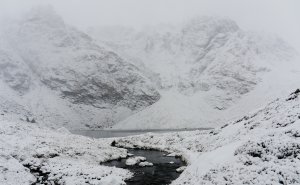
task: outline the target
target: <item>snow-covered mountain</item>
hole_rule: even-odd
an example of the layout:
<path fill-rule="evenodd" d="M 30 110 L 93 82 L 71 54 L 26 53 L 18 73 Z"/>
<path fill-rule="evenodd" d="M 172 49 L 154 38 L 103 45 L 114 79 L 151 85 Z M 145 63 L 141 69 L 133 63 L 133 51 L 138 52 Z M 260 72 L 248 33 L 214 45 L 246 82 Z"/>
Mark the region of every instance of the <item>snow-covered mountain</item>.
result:
<path fill-rule="evenodd" d="M 270 35 L 247 32 L 243 30 L 232 20 L 218 17 L 198 17 L 179 25 L 162 25 L 151 27 L 138 31 L 124 27 L 108 27 L 93 29 L 86 34 L 67 24 L 50 7 L 37 7 L 17 21 L 6 23 L 0 33 L 0 103 L 1 109 L 18 114 L 25 119 L 57 125 L 74 129 L 87 127 L 94 128 L 110 127 L 126 129 L 202 127 L 214 127 L 222 118 L 227 120 L 246 113 L 261 106 L 272 99 L 286 93 L 291 89 L 296 88 L 300 80 L 300 68 L 296 61 L 297 53 L 286 43 L 280 39 Z"/>
<path fill-rule="evenodd" d="M 109 126 L 131 114 L 135 111 L 142 109 L 156 102 L 160 97 L 152 83 L 141 70 L 124 59 L 114 52 L 98 45 L 87 35 L 70 26 L 66 25 L 62 19 L 49 7 L 39 7 L 34 9 L 20 20 L 5 26 L 5 30 L 2 30 L 1 38 L 0 59 L 1 91 L 0 95 L 1 107 L 13 112 L 17 110 L 13 107 L 22 107 L 23 111 L 26 116 L 32 116 L 41 121 L 56 123 L 61 126 L 63 125 L 69 128 L 83 127 L 84 125 L 90 127 L 98 127 Z"/>
<path fill-rule="evenodd" d="M 245 113 L 261 106 L 275 97 L 281 96 L 297 86 L 299 82 L 300 68 L 295 61 L 298 56 L 297 52 L 281 39 L 270 35 L 244 31 L 231 19 L 217 17 L 197 17 L 182 24 L 174 25 L 160 25 L 156 27 L 151 27 L 138 31 L 129 28 L 117 27 L 107 27 L 89 29 L 88 33 L 102 43 L 116 51 L 126 58 L 152 71 L 157 78 L 152 78 L 163 96 L 158 102 L 121 122 L 116 128 L 166 128 L 199 127 L 203 126 L 210 127 L 220 119 L 229 119 Z"/>

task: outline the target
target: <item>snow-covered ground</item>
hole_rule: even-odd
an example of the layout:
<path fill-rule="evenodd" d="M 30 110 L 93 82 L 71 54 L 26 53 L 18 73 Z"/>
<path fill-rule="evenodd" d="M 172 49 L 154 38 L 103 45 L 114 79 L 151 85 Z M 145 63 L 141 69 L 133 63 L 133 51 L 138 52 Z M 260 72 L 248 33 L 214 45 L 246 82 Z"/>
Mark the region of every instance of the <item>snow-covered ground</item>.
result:
<path fill-rule="evenodd" d="M 64 128 L 56 130 L 46 128 L 37 124 L 18 120 L 17 116 L 1 111 L 0 122 L 0 149 L 0 184 L 10 185 L 29 184 L 36 182 L 51 181 L 60 184 L 92 184 L 113 185 L 122 184 L 126 178 L 130 178 L 132 174 L 125 170 L 112 167 L 101 166 L 100 162 L 128 156 L 126 149 L 111 147 L 110 143 L 114 140 L 116 146 L 158 149 L 170 152 L 170 156 L 181 156 L 189 163 L 185 171 L 172 183 L 173 185 L 192 184 L 294 184 L 300 184 L 300 89 L 286 97 L 275 100 L 263 108 L 213 130 L 203 131 L 190 131 L 174 133 L 160 134 L 149 133 L 144 135 L 110 139 L 93 139 L 71 134 Z"/>
<path fill-rule="evenodd" d="M 117 140 L 117 146 L 148 148 L 153 148 L 166 151 L 173 152 L 173 155 L 182 155 L 189 165 L 179 178 L 172 183 L 173 185 L 192 184 L 261 184 L 300 184 L 300 90 L 297 90 L 288 97 L 276 100 L 268 104 L 266 107 L 245 116 L 233 122 L 226 124 L 219 128 L 209 131 L 198 131 L 163 134 L 156 134 L 150 133 L 145 135 L 128 137 Z"/>
<path fill-rule="evenodd" d="M 300 67 L 297 52 L 286 43 L 276 37 L 247 32 L 238 27 L 234 21 L 222 18 L 210 17 L 195 18 L 182 25 L 155 28 L 136 33 L 130 30 L 117 29 L 112 38 L 106 37 L 98 43 L 91 37 L 73 27 L 68 25 L 51 9 L 38 7 L 19 20 L 1 27 L 0 34 L 0 185 L 17 185 L 41 183 L 75 185 L 87 184 L 112 185 L 124 184 L 124 180 L 133 176 L 129 171 L 100 165 L 101 162 L 128 156 L 126 149 L 113 147 L 109 145 L 114 139 L 117 146 L 158 149 L 170 152 L 170 156 L 182 156 L 188 163 L 188 167 L 172 185 L 194 184 L 300 184 L 300 91 L 298 90 L 286 97 L 273 101 L 263 108 L 259 107 L 299 86 L 300 80 Z M 150 133 L 144 135 L 111 139 L 93 139 L 71 134 L 61 126 L 71 129 L 80 128 L 100 128 L 113 126 L 118 129 L 147 129 L 201 127 L 217 127 L 213 130 L 158 134 Z M 128 165 L 144 161 L 135 156 L 128 160 Z M 151 165 L 145 162 L 140 165 Z"/>
<path fill-rule="evenodd" d="M 82 185 L 86 184 L 103 185 L 113 185 L 124 184 L 124 179 L 128 178 L 132 175 L 129 171 L 112 167 L 102 166 L 98 163 L 127 156 L 127 150 L 109 146 L 110 140 L 93 139 L 81 136 L 71 134 L 65 129 L 53 130 L 43 127 L 41 127 L 36 124 L 13 119 L 5 113 L 1 113 L 0 118 L 0 185 L 30 185 L 30 184 L 47 182 L 46 184 L 54 183 L 68 185 Z"/>

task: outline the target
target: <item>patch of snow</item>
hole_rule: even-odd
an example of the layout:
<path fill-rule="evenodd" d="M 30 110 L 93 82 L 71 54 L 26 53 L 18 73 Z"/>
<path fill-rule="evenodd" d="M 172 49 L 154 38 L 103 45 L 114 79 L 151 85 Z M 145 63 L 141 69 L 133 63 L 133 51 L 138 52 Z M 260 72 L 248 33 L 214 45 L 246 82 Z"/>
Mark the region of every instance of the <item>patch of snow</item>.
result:
<path fill-rule="evenodd" d="M 153 166 L 153 163 L 145 161 L 146 162 L 141 162 L 140 161 L 139 166 L 145 167 L 149 166 Z"/>
<path fill-rule="evenodd" d="M 178 168 L 177 167 L 176 172 L 180 173 L 184 171 L 186 168 L 186 166 L 183 166 Z"/>
<path fill-rule="evenodd" d="M 134 156 L 135 155 L 131 153 L 127 153 L 127 156 L 130 157 Z"/>
<path fill-rule="evenodd" d="M 143 161 L 146 161 L 146 158 L 141 156 L 134 156 L 136 157 L 131 157 L 126 160 L 125 164 L 129 166 L 132 166 L 137 164 Z"/>

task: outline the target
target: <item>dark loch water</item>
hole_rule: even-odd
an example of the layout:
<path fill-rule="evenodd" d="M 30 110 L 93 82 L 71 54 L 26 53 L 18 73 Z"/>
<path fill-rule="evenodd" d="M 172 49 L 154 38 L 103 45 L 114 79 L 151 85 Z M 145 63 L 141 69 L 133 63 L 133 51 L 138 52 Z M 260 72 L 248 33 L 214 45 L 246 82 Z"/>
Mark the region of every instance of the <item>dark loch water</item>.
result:
<path fill-rule="evenodd" d="M 141 167 L 137 165 L 127 167 L 125 163 L 126 159 L 116 160 L 108 162 L 102 163 L 102 165 L 111 166 L 127 169 L 134 173 L 134 177 L 126 181 L 126 185 L 165 185 L 169 184 L 174 180 L 179 177 L 180 173 L 176 172 L 176 168 L 187 165 L 179 158 L 171 157 L 166 157 L 167 153 L 159 151 L 151 150 L 132 149 L 128 149 L 128 152 L 134 154 L 134 156 L 141 156 L 146 157 L 146 161 L 153 163 L 153 166 L 147 167 Z"/>
<path fill-rule="evenodd" d="M 71 132 L 74 134 L 76 134 L 90 137 L 97 138 L 103 138 L 120 137 L 124 137 L 128 136 L 144 134 L 149 132 L 158 133 L 178 132 L 183 131 L 205 130 L 210 129 L 211 128 L 193 128 L 191 129 L 162 129 L 158 130 L 154 129 L 150 130 L 72 130 Z"/>

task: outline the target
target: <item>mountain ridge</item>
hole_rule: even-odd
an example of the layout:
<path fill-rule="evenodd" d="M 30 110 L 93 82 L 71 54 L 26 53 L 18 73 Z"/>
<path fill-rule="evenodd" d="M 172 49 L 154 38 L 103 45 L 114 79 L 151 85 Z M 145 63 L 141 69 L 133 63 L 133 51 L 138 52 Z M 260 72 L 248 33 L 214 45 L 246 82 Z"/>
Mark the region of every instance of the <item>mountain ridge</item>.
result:
<path fill-rule="evenodd" d="M 243 31 L 233 20 L 217 17 L 197 17 L 184 24 L 167 26 L 163 25 L 136 32 L 126 28 L 108 28 L 109 32 L 100 29 L 101 34 L 91 31 L 87 34 L 75 28 L 64 23 L 63 19 L 48 7 L 39 7 L 34 9 L 19 20 L 6 26 L 1 35 L 1 69 L 2 88 L 10 90 L 0 92 L 0 96 L 3 101 L 3 107 L 14 104 L 26 117 L 34 117 L 41 122 L 49 123 L 52 127 L 63 126 L 71 129 L 82 128 L 89 129 L 109 127 L 128 129 L 143 129 L 201 127 L 213 127 L 223 119 L 229 120 L 261 106 L 273 97 L 281 96 L 290 89 L 295 88 L 300 78 L 299 66 L 294 61 L 298 54 L 286 43 L 280 39 L 269 36 Z"/>
<path fill-rule="evenodd" d="M 119 52 L 122 56 L 136 59 L 132 61 L 141 62 L 157 76 L 156 83 L 158 88 L 162 95 L 161 100 L 153 105 L 118 124 L 115 128 L 125 128 L 124 125 L 132 128 L 152 128 L 159 127 L 161 122 L 170 118 L 169 124 L 164 124 L 165 127 L 187 127 L 192 126 L 215 125 L 229 113 L 229 118 L 238 116 L 240 111 L 236 110 L 234 115 L 226 110 L 241 109 L 245 113 L 261 106 L 271 100 L 272 96 L 281 96 L 291 89 L 297 87 L 294 82 L 298 81 L 296 76 L 300 73 L 290 71 L 300 68 L 296 61 L 300 54 L 280 38 L 270 35 L 252 32 L 244 31 L 232 20 L 220 17 L 197 17 L 185 23 L 177 25 L 167 25 L 152 27 L 136 32 L 128 28 L 117 28 L 109 27 L 107 32 L 105 27 L 98 29 L 90 29 L 88 33 L 94 38 Z M 248 101 L 251 106 L 239 104 L 250 96 L 254 101 L 256 97 L 264 97 L 258 106 Z M 267 88 L 259 84 L 272 84 L 275 93 L 267 92 Z M 169 117 L 177 117 L 179 111 L 183 117 L 175 120 Z M 272 78 L 278 79 L 278 85 L 272 82 Z M 283 93 L 281 87 L 285 86 L 289 86 Z M 292 80 L 288 80 L 289 76 L 296 77 Z M 174 98 L 164 97 L 164 93 Z M 198 115 L 188 113 L 198 111 Z M 256 94 L 250 92 L 258 92 Z M 153 119 L 155 123 L 151 123 Z"/>
<path fill-rule="evenodd" d="M 70 106 L 75 107 L 75 111 L 71 109 L 70 111 L 77 115 L 79 110 L 84 106 L 88 109 L 81 111 L 93 111 L 93 114 L 104 112 L 103 116 L 110 114 L 110 118 L 101 119 L 95 122 L 98 116 L 86 114 L 85 121 L 74 119 L 69 117 L 64 121 L 73 122 L 80 122 L 81 125 L 100 126 L 112 124 L 114 123 L 113 115 L 121 108 L 126 110 L 120 110 L 120 115 L 138 110 L 150 105 L 157 101 L 160 96 L 153 86 L 149 79 L 143 75 L 139 69 L 125 60 L 115 53 L 97 45 L 89 36 L 72 27 L 67 26 L 59 16 L 50 8 L 35 9 L 19 22 L 6 29 L 5 33 L 5 38 L 14 52 L 19 57 L 20 65 L 13 66 L 20 71 L 26 65 L 27 69 L 26 75 L 33 81 L 27 84 L 27 91 L 21 92 L 28 95 L 23 96 L 24 99 L 32 93 L 38 96 L 36 99 L 50 99 L 55 100 L 53 109 L 40 113 L 53 114 L 62 114 L 54 108 L 61 105 L 66 109 Z M 8 65 L 13 62 L 3 59 L 3 65 Z M 44 105 L 36 102 L 40 106 L 48 106 L 49 102 Z M 89 123 L 88 119 L 95 119 L 93 123 Z M 47 95 L 39 94 L 39 91 L 46 93 Z M 105 119 L 110 119 L 106 124 Z M 72 128 L 72 123 L 67 127 Z M 105 122 L 100 125 L 97 122 Z M 64 117 L 68 115 L 60 115 Z"/>

